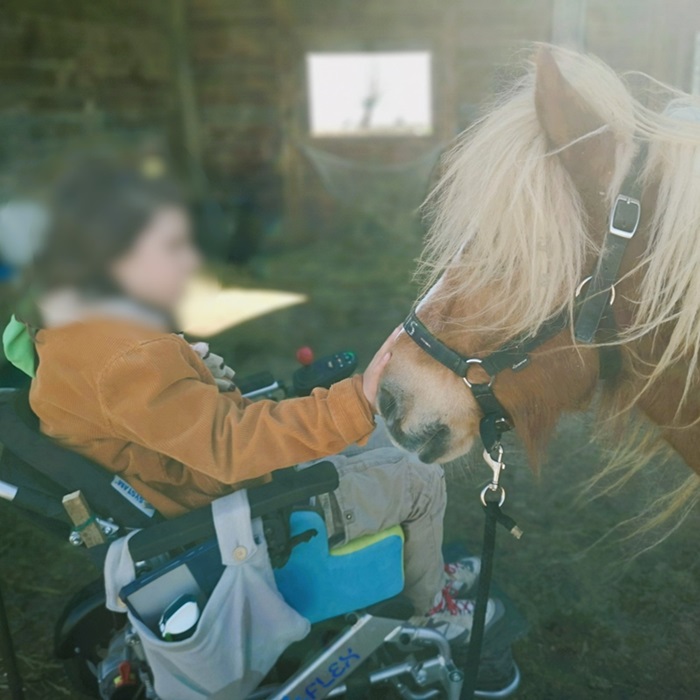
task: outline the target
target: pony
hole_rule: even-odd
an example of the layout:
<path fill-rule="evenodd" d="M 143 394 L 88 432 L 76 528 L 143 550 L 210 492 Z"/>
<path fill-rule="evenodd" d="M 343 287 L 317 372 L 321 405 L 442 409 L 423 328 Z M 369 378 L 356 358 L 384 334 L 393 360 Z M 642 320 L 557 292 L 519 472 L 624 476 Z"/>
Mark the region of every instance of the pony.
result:
<path fill-rule="evenodd" d="M 645 76 L 648 98 L 634 96 L 630 84 L 597 58 L 561 48 L 541 44 L 526 62 L 525 71 L 458 140 L 445 157 L 442 173 L 424 208 L 432 221 L 418 269 L 425 285 L 415 313 L 435 337 L 463 356 L 483 357 L 517 336 L 534 337 L 543 324 L 562 312 L 574 319 L 577 288 L 592 272 L 601 252 L 612 205 L 640 147 L 647 150 L 640 173 L 642 214 L 638 231 L 627 247 L 616 286 L 612 310 L 618 331 L 613 341 L 621 353 L 621 368 L 614 378 L 600 382 L 601 360 L 598 346 L 576 343 L 570 324 L 532 352 L 528 366 L 520 371 L 505 370 L 496 376 L 492 391 L 506 410 L 534 465 L 538 465 L 553 429 L 563 412 L 585 410 L 603 382 L 603 415 L 612 424 L 626 426 L 640 414 L 656 427 L 653 433 L 673 448 L 697 474 L 692 475 L 692 490 L 700 484 L 700 367 L 700 103 Z M 461 378 L 434 360 L 403 333 L 397 339 L 379 389 L 379 409 L 395 442 L 427 461 L 449 462 L 467 453 L 479 432 L 480 410 Z M 651 454 L 654 441 L 629 432 L 640 452 Z M 485 382 L 490 378 L 476 364 L 469 369 L 471 382 Z"/>

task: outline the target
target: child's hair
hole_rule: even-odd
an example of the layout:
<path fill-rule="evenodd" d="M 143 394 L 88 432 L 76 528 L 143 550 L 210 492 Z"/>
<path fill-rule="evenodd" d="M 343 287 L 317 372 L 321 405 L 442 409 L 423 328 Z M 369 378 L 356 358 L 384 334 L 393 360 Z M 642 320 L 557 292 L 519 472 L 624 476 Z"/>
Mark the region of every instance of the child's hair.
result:
<path fill-rule="evenodd" d="M 56 181 L 50 193 L 48 203 L 48 228 L 44 245 L 26 271 L 19 312 L 32 325 L 41 325 L 35 302 L 42 295 L 55 289 L 70 288 L 90 297 L 120 294 L 109 272 L 110 265 L 128 251 L 159 209 L 170 206 L 186 208 L 188 204 L 183 192 L 175 182 L 164 177 L 151 178 L 134 168 L 106 158 L 93 158 L 83 160 L 69 168 Z"/>

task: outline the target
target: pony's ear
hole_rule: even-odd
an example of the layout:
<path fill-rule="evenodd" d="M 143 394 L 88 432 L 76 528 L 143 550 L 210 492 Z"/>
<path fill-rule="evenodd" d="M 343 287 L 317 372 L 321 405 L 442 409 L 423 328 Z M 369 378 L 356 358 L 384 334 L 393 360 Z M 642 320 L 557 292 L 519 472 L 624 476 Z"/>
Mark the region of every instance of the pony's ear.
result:
<path fill-rule="evenodd" d="M 604 122 L 586 103 L 582 97 L 563 75 L 551 51 L 544 47 L 539 49 L 535 57 L 535 104 L 538 120 L 553 150 L 562 149 L 560 156 L 566 168 L 575 176 L 581 174 L 581 168 L 590 170 L 589 175 L 600 176 L 612 166 L 608 161 L 614 150 L 614 137 L 610 130 L 605 130 L 591 138 L 583 140 L 573 148 L 564 148 L 577 139 L 604 126 Z"/>
<path fill-rule="evenodd" d="M 540 48 L 535 58 L 536 73 L 535 80 L 535 104 L 538 119 L 553 148 L 562 148 L 581 136 L 603 126 L 603 122 L 586 104 L 583 99 L 563 75 L 551 51 L 546 48 Z"/>

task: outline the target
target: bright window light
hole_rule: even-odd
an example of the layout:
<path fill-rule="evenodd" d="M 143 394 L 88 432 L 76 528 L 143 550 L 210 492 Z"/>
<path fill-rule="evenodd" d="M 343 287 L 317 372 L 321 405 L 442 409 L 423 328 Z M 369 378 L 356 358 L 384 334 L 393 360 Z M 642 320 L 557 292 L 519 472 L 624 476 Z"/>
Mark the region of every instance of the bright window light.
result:
<path fill-rule="evenodd" d="M 307 67 L 309 98 L 310 128 L 312 136 L 335 137 L 400 135 L 419 136 L 430 135 L 432 128 L 431 58 L 430 52 L 356 52 L 352 53 L 312 53 L 307 55 Z"/>
<path fill-rule="evenodd" d="M 232 287 L 222 287 L 217 280 L 201 277 L 192 282 L 178 314 L 179 325 L 185 333 L 198 337 L 207 338 L 222 332 L 227 329 L 258 317 L 296 305 L 308 302 L 306 295 L 277 290 L 247 289 Z"/>

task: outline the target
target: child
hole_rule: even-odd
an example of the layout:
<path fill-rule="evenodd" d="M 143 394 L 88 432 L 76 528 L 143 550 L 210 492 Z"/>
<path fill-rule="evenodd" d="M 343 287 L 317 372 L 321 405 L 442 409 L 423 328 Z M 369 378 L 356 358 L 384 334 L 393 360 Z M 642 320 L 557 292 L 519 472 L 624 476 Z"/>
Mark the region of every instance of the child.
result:
<path fill-rule="evenodd" d="M 472 623 L 473 601 L 458 598 L 478 576 L 478 560 L 471 559 L 444 566 L 441 553 L 445 499 L 444 475 L 439 465 L 427 465 L 391 446 L 381 428 L 375 429 L 375 401 L 379 377 L 389 357 L 395 334 L 387 339 L 363 373 L 306 397 L 280 401 L 247 402 L 230 380 L 233 371 L 217 365 L 210 369 L 195 348 L 174 332 L 173 313 L 200 261 L 192 242 L 187 208 L 176 187 L 163 179 L 150 179 L 105 161 L 88 162 L 67 174 L 57 186 L 51 204 L 47 242 L 31 268 L 36 317 L 29 318 L 39 362 L 30 390 L 30 404 L 40 419 L 42 432 L 122 476 L 165 516 L 175 516 L 265 477 L 275 470 L 332 455 L 340 475 L 339 489 L 322 500 L 332 542 L 342 542 L 401 523 L 406 534 L 405 560 L 406 592 L 425 623 L 439 628 L 453 641 L 467 640 Z M 493 617 L 495 606 L 490 601 L 488 616 Z"/>

